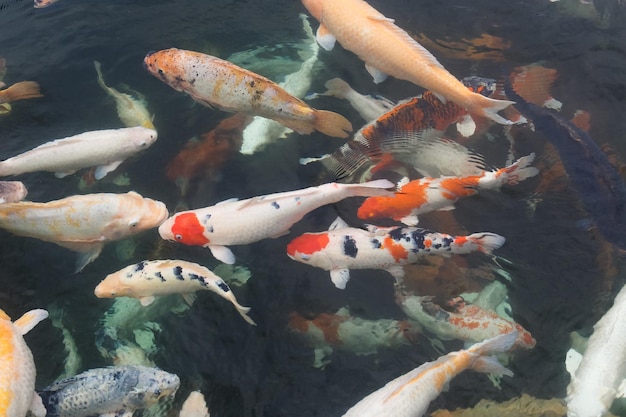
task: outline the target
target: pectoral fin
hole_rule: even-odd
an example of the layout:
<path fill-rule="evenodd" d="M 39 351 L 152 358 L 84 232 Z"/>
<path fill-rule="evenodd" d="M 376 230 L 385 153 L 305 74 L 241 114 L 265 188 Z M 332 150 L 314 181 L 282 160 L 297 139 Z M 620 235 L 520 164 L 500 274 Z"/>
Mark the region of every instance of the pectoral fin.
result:
<path fill-rule="evenodd" d="M 320 25 L 316 33 L 316 39 L 318 43 L 321 47 L 327 51 L 329 51 L 333 49 L 336 42 L 336 38 L 332 35 L 324 25 L 320 24 Z"/>
<path fill-rule="evenodd" d="M 142 306 L 147 306 L 151 304 L 155 301 L 155 297 L 153 296 L 146 296 L 144 297 L 139 297 L 139 300 Z"/>
<path fill-rule="evenodd" d="M 338 289 L 345 289 L 346 285 L 350 278 L 350 274 L 348 269 L 344 268 L 340 269 L 334 269 L 330 271 L 331 280 Z"/>
<path fill-rule="evenodd" d="M 104 245 L 103 243 L 96 244 L 90 243 L 85 245 L 91 249 L 79 252 L 77 260 L 75 272 L 79 272 L 88 264 L 97 258 L 101 252 Z"/>
<path fill-rule="evenodd" d="M 400 219 L 400 221 L 404 224 L 408 226 L 417 226 L 419 220 L 417 215 L 409 215 Z"/>
<path fill-rule="evenodd" d="M 208 246 L 212 253 L 215 258 L 224 263 L 229 264 L 235 264 L 235 256 L 232 251 L 228 248 L 224 246 L 212 245 Z"/>
<path fill-rule="evenodd" d="M 185 302 L 190 306 L 194 303 L 197 297 L 198 296 L 194 293 L 183 293 L 185 294 L 181 294 Z"/>
<path fill-rule="evenodd" d="M 115 161 L 105 165 L 99 166 L 97 167 L 94 176 L 95 180 L 99 180 L 105 177 L 108 173 L 113 171 L 119 167 L 119 165 L 124 161 Z"/>
<path fill-rule="evenodd" d="M 71 175 L 75 173 L 75 171 L 69 171 L 67 172 L 57 172 L 53 175 L 58 178 L 63 178 L 67 176 Z"/>
<path fill-rule="evenodd" d="M 469 114 L 463 116 L 456 124 L 457 131 L 464 137 L 468 137 L 474 134 L 476 129 L 476 124 L 473 118 Z"/>
<path fill-rule="evenodd" d="M 36 417 L 45 417 L 47 413 L 47 411 L 44 405 L 43 404 L 41 397 L 36 393 L 35 392 L 31 403 L 31 404 L 29 408 L 30 412 Z"/>
<path fill-rule="evenodd" d="M 368 72 L 373 78 L 374 83 L 378 84 L 382 82 L 387 78 L 387 74 L 376 68 L 366 63 L 365 67 Z"/>

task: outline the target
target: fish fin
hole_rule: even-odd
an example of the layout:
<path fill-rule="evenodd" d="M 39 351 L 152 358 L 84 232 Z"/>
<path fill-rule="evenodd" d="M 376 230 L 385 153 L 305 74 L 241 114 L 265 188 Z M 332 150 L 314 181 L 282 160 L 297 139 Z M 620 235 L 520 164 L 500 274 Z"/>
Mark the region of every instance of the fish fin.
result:
<path fill-rule="evenodd" d="M 407 176 L 403 176 L 397 183 L 397 189 L 401 189 L 403 186 L 407 185 L 410 181 L 410 180 Z"/>
<path fill-rule="evenodd" d="M 515 103 L 513 101 L 493 99 L 477 93 L 471 93 L 470 105 L 468 109 L 470 113 L 474 113 L 490 119 L 498 124 L 507 125 L 513 124 L 513 122 L 497 114 L 497 112 Z"/>
<path fill-rule="evenodd" d="M 353 130 L 352 124 L 343 116 L 335 112 L 324 110 L 314 110 L 314 123 L 313 128 L 318 131 L 328 136 L 342 138 L 347 138 Z M 299 130 L 294 127 L 286 125 L 296 131 Z"/>
<path fill-rule="evenodd" d="M 246 314 L 250 311 L 250 307 L 246 307 L 242 306 L 238 305 L 240 306 L 236 306 L 236 308 L 238 312 L 245 321 L 250 324 L 255 326 L 257 325 L 252 318 L 251 318 Z"/>
<path fill-rule="evenodd" d="M 47 413 L 47 411 L 40 396 L 35 392 L 32 399 L 31 403 L 29 407 L 29 411 L 36 417 L 45 417 Z"/>
<path fill-rule="evenodd" d="M 507 174 L 506 183 L 510 185 L 514 185 L 530 177 L 536 176 L 540 171 L 536 168 L 529 165 L 534 161 L 535 155 L 534 153 L 529 154 L 529 155 L 519 158 L 515 163 L 508 167 L 504 168 L 504 172 Z"/>
<path fill-rule="evenodd" d="M 419 222 L 418 216 L 413 214 L 402 217 L 400 220 L 402 223 L 408 226 L 417 226 Z"/>
<path fill-rule="evenodd" d="M 140 304 L 145 307 L 151 304 L 155 301 L 155 297 L 153 296 L 145 296 L 141 297 L 138 297 Z"/>
<path fill-rule="evenodd" d="M 387 74 L 371 65 L 370 65 L 366 63 L 365 67 L 368 73 L 372 76 L 374 83 L 378 84 L 384 81 L 388 76 Z"/>
<path fill-rule="evenodd" d="M 330 157 L 330 154 L 325 154 L 320 157 L 300 158 L 299 161 L 300 165 L 307 165 L 310 163 L 315 162 L 322 161 Z"/>
<path fill-rule="evenodd" d="M 366 230 L 374 235 L 378 236 L 382 236 L 397 228 L 397 226 L 385 227 L 370 224 L 366 224 L 365 226 Z"/>
<path fill-rule="evenodd" d="M 321 47 L 327 51 L 331 51 L 334 47 L 336 40 L 335 36 L 331 34 L 326 27 L 321 23 L 316 33 L 316 39 L 318 43 Z"/>
<path fill-rule="evenodd" d="M 40 92 L 40 88 L 38 83 L 33 81 L 23 81 L 14 84 L 0 92 L 2 96 L 4 102 L 10 102 L 19 100 L 43 97 L 43 96 Z"/>
<path fill-rule="evenodd" d="M 447 103 L 447 101 L 446 97 L 439 93 L 437 93 L 433 91 L 430 92 L 442 103 L 445 104 Z"/>
<path fill-rule="evenodd" d="M 394 265 L 386 269 L 395 279 L 396 280 L 396 284 L 401 284 L 403 280 L 405 273 L 403 267 L 400 265 Z"/>
<path fill-rule="evenodd" d="M 108 173 L 113 171 L 119 167 L 119 165 L 124 161 L 115 161 L 108 164 L 99 166 L 96 169 L 94 175 L 95 180 L 99 180 L 105 177 Z"/>
<path fill-rule="evenodd" d="M 467 350 L 471 353 L 483 356 L 499 352 L 507 352 L 512 348 L 516 341 L 518 336 L 518 330 L 514 330 L 510 332 L 498 335 L 494 337 L 473 345 Z"/>
<path fill-rule="evenodd" d="M 102 250 L 104 244 L 103 243 L 99 244 L 91 244 L 89 245 L 91 249 L 83 252 L 79 252 L 77 259 L 76 267 L 75 272 L 80 272 L 88 264 L 97 258 Z"/>
<path fill-rule="evenodd" d="M 480 233 L 475 233 L 468 236 L 468 239 L 474 242 L 478 246 L 478 250 L 485 253 L 490 254 L 494 250 L 500 248 L 504 244 L 506 239 L 502 236 L 493 233 L 485 232 Z"/>
<path fill-rule="evenodd" d="M 184 301 L 190 306 L 194 303 L 197 297 L 196 293 L 183 293 L 181 295 Z"/>
<path fill-rule="evenodd" d="M 330 270 L 331 280 L 338 289 L 345 289 L 346 285 L 350 278 L 350 274 L 348 268 L 343 268 L 337 269 Z"/>
<path fill-rule="evenodd" d="M 476 124 L 473 118 L 468 114 L 464 115 L 456 124 L 457 131 L 464 137 L 469 137 L 475 133 L 476 128 Z"/>
<path fill-rule="evenodd" d="M 617 390 L 616 397 L 618 398 L 622 398 L 626 397 L 626 379 L 624 379 L 620 384 Z"/>
<path fill-rule="evenodd" d="M 14 324 L 19 330 L 21 335 L 25 335 L 41 321 L 48 317 L 48 311 L 41 309 L 35 309 L 30 311 L 29 311 L 16 320 Z"/>
<path fill-rule="evenodd" d="M 577 370 L 578 369 L 583 357 L 584 356 L 573 348 L 570 348 L 567 352 L 565 361 L 566 369 L 570 375 L 571 378 L 574 378 Z"/>
<path fill-rule="evenodd" d="M 437 209 L 437 211 L 448 211 L 456 209 L 454 205 L 446 205 L 448 206 L 444 206 Z"/>
<path fill-rule="evenodd" d="M 336 98 L 345 98 L 347 93 L 353 90 L 347 82 L 340 78 L 334 78 L 327 81 L 324 85 L 327 90 L 323 93 L 319 95 L 338 97 Z"/>
<path fill-rule="evenodd" d="M 490 356 L 481 356 L 474 361 L 471 367 L 474 371 L 485 373 L 499 374 L 513 377 L 513 372 L 498 362 L 497 358 Z"/>
<path fill-rule="evenodd" d="M 383 22 L 394 23 L 395 21 L 394 19 L 383 16 L 367 16 L 367 18 L 378 22 Z"/>
<path fill-rule="evenodd" d="M 342 218 L 338 216 L 331 224 L 328 229 L 329 231 L 332 230 L 340 229 L 349 227 L 349 226 Z"/>
<path fill-rule="evenodd" d="M 356 184 L 343 184 L 341 185 L 349 189 L 349 195 L 355 197 L 392 196 L 395 193 L 389 189 L 395 188 L 394 184 L 390 181 L 386 179 L 375 180 Z"/>
<path fill-rule="evenodd" d="M 74 174 L 77 171 L 69 171 L 65 172 L 57 172 L 54 174 L 56 178 L 63 178 L 70 175 Z"/>
<path fill-rule="evenodd" d="M 231 250 L 225 246 L 213 245 L 208 245 L 211 252 L 215 258 L 224 263 L 231 265 L 235 263 L 235 256 Z"/>
<path fill-rule="evenodd" d="M 217 206 L 225 204 L 230 203 L 231 203 L 235 202 L 240 200 L 239 199 L 235 197 L 234 198 L 230 198 L 219 202 L 214 205 Z"/>

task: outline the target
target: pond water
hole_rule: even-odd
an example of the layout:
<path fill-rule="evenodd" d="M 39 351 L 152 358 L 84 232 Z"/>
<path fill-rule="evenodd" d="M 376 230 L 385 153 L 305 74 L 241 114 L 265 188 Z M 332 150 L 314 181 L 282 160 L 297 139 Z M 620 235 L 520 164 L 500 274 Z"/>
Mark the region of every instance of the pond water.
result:
<path fill-rule="evenodd" d="M 358 352 L 359 342 L 327 349 L 320 365 L 312 344 L 298 332 L 293 318 L 329 320 L 344 306 L 354 320 L 407 320 L 394 297 L 393 279 L 386 271 L 357 270 L 345 290 L 336 289 L 326 271 L 291 261 L 284 252 L 288 242 L 304 232 L 325 230 L 339 213 L 356 228 L 364 223 L 355 216 L 359 201 L 348 200 L 317 209 L 295 225 L 288 235 L 234 248 L 239 275 L 248 270 L 251 278 L 239 285 L 224 273 L 240 303 L 249 307 L 257 326 L 248 326 L 228 303 L 206 292 L 187 310 L 177 296 L 162 300 L 145 312 L 103 322 L 115 302 L 94 297 L 93 289 L 107 274 L 146 259 L 185 259 L 215 269 L 219 264 L 208 250 L 162 241 L 155 229 L 143 233 L 128 241 L 108 244 L 100 256 L 79 273 L 74 273 L 76 254 L 53 244 L 0 232 L 0 306 L 14 319 L 33 307 L 54 310 L 56 319 L 44 321 L 25 337 L 38 364 L 37 389 L 45 387 L 69 369 L 74 372 L 113 364 L 99 349 L 98 337 L 106 326 L 118 326 L 119 342 L 142 347 L 146 360 L 181 377 L 181 387 L 173 405 L 151 414 L 173 415 L 191 389 L 202 390 L 213 416 L 339 416 L 369 392 L 424 362 L 464 346 L 458 339 L 437 343 L 434 335 L 422 333 L 399 345 L 383 340 L 374 352 Z M 28 201 L 46 202 L 76 194 L 133 191 L 165 203 L 171 213 L 182 207 L 201 208 L 232 197 L 243 198 L 318 185 L 326 173 L 320 164 L 300 165 L 299 159 L 334 152 L 344 141 L 317 133 L 306 135 L 291 134 L 250 155 L 235 152 L 195 181 L 184 197 L 165 169 L 190 138 L 213 130 L 229 113 L 203 107 L 149 74 L 141 64 L 146 53 L 176 46 L 225 58 L 242 51 L 257 51 L 245 60 L 260 73 L 278 82 L 301 60 L 297 50 L 307 43 L 299 14 L 307 12 L 299 0 L 129 1 L 60 0 L 46 9 L 34 9 L 27 0 L 1 0 L 0 5 L 0 55 L 7 59 L 6 85 L 27 79 L 39 82 L 44 97 L 12 103 L 12 112 L 0 117 L 2 160 L 51 140 L 91 130 L 122 127 L 112 99 L 98 86 L 93 61 L 100 61 L 106 83 L 123 91 L 124 85 L 143 94 L 159 135 L 155 144 L 122 166 L 131 184 L 116 185 L 109 177 L 86 188 L 79 185 L 85 170 L 61 179 L 48 172 L 17 176 L 29 189 Z M 411 274 L 416 289 L 421 278 L 430 280 L 436 296 L 449 298 L 463 292 L 477 292 L 492 279 L 506 284 L 512 317 L 538 340 L 534 349 L 516 352 L 507 366 L 516 374 L 496 386 L 483 374 L 467 372 L 454 379 L 449 389 L 431 404 L 431 409 L 469 407 L 484 398 L 503 401 L 525 393 L 541 399 L 564 398 L 569 378 L 564 365 L 572 331 L 588 336 L 623 284 L 626 267 L 621 253 L 589 225 L 589 216 L 565 179 L 548 178 L 547 170 L 519 185 L 461 200 L 455 210 L 429 214 L 419 225 L 446 233 L 490 231 L 507 237 L 495 260 L 485 255 L 453 256 L 435 266 L 453 271 L 453 279 L 415 268 Z M 599 0 L 589 6 L 578 2 L 462 0 L 431 1 L 371 0 L 371 4 L 421 41 L 457 77 L 476 75 L 498 79 L 512 68 L 538 62 L 559 72 L 551 94 L 563 104 L 560 115 L 569 120 L 578 109 L 590 114 L 589 135 L 620 161 L 626 161 L 626 8 L 620 0 Z M 396 101 L 424 92 L 412 83 L 391 79 L 375 85 L 358 57 L 338 46 L 331 52 L 321 51 L 308 92 L 323 92 L 326 80 L 340 76 L 361 93 L 383 96 Z M 501 126 L 493 126 L 487 133 L 470 139 L 492 165 L 502 166 L 510 145 Z M 535 151 L 542 164 L 559 157 L 544 146 L 546 138 L 526 128 L 518 128 L 515 145 L 516 158 Z M 346 115 L 357 130 L 365 123 L 346 101 L 322 96 L 310 104 Z M 67 335 L 73 337 L 80 363 L 68 364 Z M 475 46 L 485 33 L 500 43 Z M 488 271 L 477 279 L 474 270 Z"/>

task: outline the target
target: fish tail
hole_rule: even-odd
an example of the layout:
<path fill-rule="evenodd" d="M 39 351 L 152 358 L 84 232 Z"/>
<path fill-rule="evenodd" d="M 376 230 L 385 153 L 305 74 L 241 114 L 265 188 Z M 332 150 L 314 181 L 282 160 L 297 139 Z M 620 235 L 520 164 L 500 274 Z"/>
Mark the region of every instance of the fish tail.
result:
<path fill-rule="evenodd" d="M 322 133 L 332 137 L 346 138 L 353 129 L 352 125 L 346 118 L 339 114 L 334 112 L 323 110 L 314 110 L 314 129 Z"/>
<path fill-rule="evenodd" d="M 251 309 L 252 308 L 239 305 L 236 305 L 236 308 L 239 313 L 243 319 L 247 322 L 252 325 L 256 325 L 252 318 L 249 317 L 247 313 L 251 310 Z"/>
<path fill-rule="evenodd" d="M 467 351 L 470 355 L 475 355 L 475 359 L 470 366 L 472 370 L 479 372 L 500 374 L 508 376 L 513 376 L 513 372 L 499 363 L 497 359 L 491 355 L 494 353 L 509 351 L 517 341 L 518 335 L 517 329 L 510 332 L 498 335 L 494 337 L 473 345 Z"/>
<path fill-rule="evenodd" d="M 350 196 L 357 197 L 388 196 L 395 194 L 388 189 L 394 189 L 395 185 L 390 181 L 386 179 L 381 179 L 362 183 L 358 184 L 341 184 L 349 190 Z"/>
<path fill-rule="evenodd" d="M 339 78 L 334 78 L 329 80 L 324 84 L 327 90 L 323 93 L 321 95 L 337 97 L 343 99 L 350 90 L 351 89 L 347 82 Z"/>
<path fill-rule="evenodd" d="M 473 242 L 478 248 L 478 250 L 484 253 L 491 254 L 493 250 L 500 248 L 504 244 L 506 239 L 502 236 L 494 233 L 484 232 L 471 234 L 467 237 L 469 241 Z"/>
<path fill-rule="evenodd" d="M 108 86 L 105 84 L 101 70 L 101 64 L 97 61 L 94 60 L 94 66 L 97 73 L 97 80 L 99 84 L 105 91 L 109 90 Z"/>
<path fill-rule="evenodd" d="M 510 166 L 500 169 L 505 177 L 506 183 L 510 185 L 514 185 L 526 179 L 537 175 L 540 171 L 536 168 L 529 165 L 534 161 L 535 156 L 534 152 L 528 155 L 520 158 Z"/>
<path fill-rule="evenodd" d="M 506 125 L 510 125 L 514 123 L 496 113 L 515 103 L 512 101 L 489 98 L 477 93 L 471 93 L 470 104 L 468 107 L 469 112 L 483 116 L 490 119 L 499 124 Z"/>
<path fill-rule="evenodd" d="M 0 91 L 0 102 L 11 102 L 24 99 L 29 99 L 34 98 L 43 97 L 40 91 L 39 83 L 32 81 L 23 81 L 15 84 L 4 90 Z"/>

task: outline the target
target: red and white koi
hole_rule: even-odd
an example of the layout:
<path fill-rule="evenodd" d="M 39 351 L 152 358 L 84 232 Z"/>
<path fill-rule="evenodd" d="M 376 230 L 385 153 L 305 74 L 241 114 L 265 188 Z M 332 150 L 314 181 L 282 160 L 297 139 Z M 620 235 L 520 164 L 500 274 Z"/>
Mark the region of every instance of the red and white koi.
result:
<path fill-rule="evenodd" d="M 232 245 L 244 245 L 268 238 L 274 238 L 287 234 L 292 225 L 299 221 L 309 212 L 324 205 L 335 203 L 348 197 L 362 196 L 389 195 L 388 189 L 394 185 L 388 180 L 377 180 L 368 183 L 352 184 L 330 183 L 304 189 L 255 197 L 244 200 L 230 199 L 209 207 L 179 212 L 165 221 L 159 228 L 159 233 L 163 239 L 176 241 L 188 245 L 208 247 L 217 259 L 228 264 L 234 263 L 236 256 L 225 246 Z"/>
<path fill-rule="evenodd" d="M 66 198 L 45 203 L 27 202 L 0 204 L 0 227 L 14 234 L 47 241 L 80 253 L 77 266 L 77 271 L 98 257 L 105 243 L 116 240 L 120 240 L 138 233 L 158 226 L 167 218 L 168 210 L 162 202 L 143 197 L 134 191 L 122 194 L 103 193 L 71 196 Z"/>
<path fill-rule="evenodd" d="M 266 78 L 222 59 L 196 52 L 171 48 L 166 50 L 151 52 L 144 58 L 144 67 L 155 76 L 176 90 L 186 93 L 199 103 L 209 107 L 217 107 L 223 110 L 233 112 L 242 112 L 275 120 L 301 134 L 309 134 L 316 130 L 330 136 L 346 138 L 353 128 L 349 121 L 339 114 L 329 111 L 313 109 L 304 102 L 290 94 L 277 84 Z"/>
<path fill-rule="evenodd" d="M 409 372 L 389 382 L 381 388 L 365 397 L 345 413 L 342 417 L 368 417 L 372 416 L 421 417 L 426 413 L 431 401 L 435 399 L 449 382 L 456 376 L 467 369 L 471 369 L 478 372 L 500 374 L 510 376 L 514 375 L 511 371 L 500 364 L 495 357 L 490 356 L 494 353 L 508 351 L 514 343 L 517 337 L 516 332 L 511 332 L 478 343 L 465 350 L 456 351 L 440 357 L 434 361 L 425 363 Z"/>
<path fill-rule="evenodd" d="M 47 414 L 40 397 L 35 392 L 36 369 L 32 353 L 25 342 L 23 336 L 44 319 L 48 317 L 47 310 L 37 309 L 28 312 L 14 322 L 4 311 L 0 310 L 0 415 L 4 417 L 24 417 L 30 409 L 35 416 L 42 417 Z"/>
<path fill-rule="evenodd" d="M 495 190 L 500 188 L 505 184 L 514 185 L 523 180 L 538 174 L 537 168 L 529 166 L 535 158 L 533 153 L 519 159 L 510 166 L 478 175 L 462 177 L 454 177 L 446 176 L 435 178 L 423 178 L 411 181 L 405 180 L 401 182 L 395 195 L 387 197 L 388 196 L 369 197 L 362 204 L 358 210 L 358 217 L 366 220 L 384 218 L 391 218 L 411 226 L 418 225 L 418 215 L 437 210 L 448 210 L 454 208 L 453 204 L 460 199 L 477 194 L 481 190 Z"/>
<path fill-rule="evenodd" d="M 229 287 L 224 280 L 206 268 L 198 264 L 180 260 L 154 260 L 152 261 L 143 261 L 126 267 L 105 277 L 95 288 L 94 293 L 99 298 L 129 297 L 139 299 L 142 305 L 147 306 L 154 302 L 156 296 L 172 294 L 181 294 L 187 303 L 191 305 L 195 299 L 195 291 L 208 290 L 213 292 L 232 303 L 239 313 L 249 324 L 256 325 L 247 314 L 251 308 L 240 305 Z"/>
<path fill-rule="evenodd" d="M 337 288 L 344 289 L 350 277 L 349 269 L 385 269 L 399 281 L 404 277 L 403 265 L 417 262 L 420 257 L 426 255 L 438 255 L 465 254 L 476 251 L 490 253 L 504 244 L 505 238 L 497 234 L 486 232 L 476 233 L 466 236 L 455 236 L 412 227 L 383 227 L 368 226 L 368 230 L 348 227 L 342 219 L 338 218 L 326 232 L 314 233 L 306 233 L 292 240 L 287 247 L 288 256 L 297 261 L 330 271 L 331 279 Z"/>
<path fill-rule="evenodd" d="M 516 330 L 518 336 L 513 347 L 519 348 L 530 349 L 537 343 L 530 333 L 519 324 L 501 317 L 495 311 L 482 308 L 477 305 L 468 303 L 461 297 L 456 297 L 448 301 L 448 309 L 443 308 L 432 301 L 432 297 L 408 296 L 398 296 L 400 306 L 409 318 L 418 322 L 427 330 L 435 334 L 438 339 L 445 340 L 458 339 L 467 342 L 477 342 Z"/>

